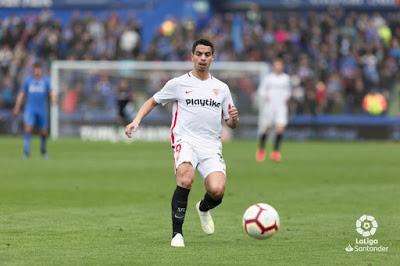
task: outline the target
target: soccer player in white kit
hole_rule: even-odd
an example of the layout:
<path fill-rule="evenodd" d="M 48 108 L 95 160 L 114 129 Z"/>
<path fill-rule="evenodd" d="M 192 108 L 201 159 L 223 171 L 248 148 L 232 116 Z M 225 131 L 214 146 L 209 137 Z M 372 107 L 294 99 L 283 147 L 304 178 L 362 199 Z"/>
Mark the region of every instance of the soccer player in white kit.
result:
<path fill-rule="evenodd" d="M 229 88 L 226 84 L 212 76 L 209 72 L 210 65 L 213 60 L 214 50 L 213 44 L 207 40 L 202 39 L 195 41 L 192 47 L 192 61 L 194 65 L 192 71 L 168 81 L 163 88 L 151 97 L 142 105 L 133 121 L 125 127 L 125 133 L 129 137 L 137 130 L 143 118 L 158 104 L 173 103 L 171 131 L 171 143 L 174 154 L 175 170 L 177 187 L 174 192 L 171 203 L 172 211 L 172 234 L 171 247 L 185 247 L 182 230 L 186 211 L 188 197 L 195 175 L 195 168 L 203 176 L 206 192 L 203 199 L 196 204 L 196 208 L 199 215 L 202 229 L 207 234 L 214 234 L 214 224 L 209 210 L 213 209 L 221 203 L 224 194 L 226 179 L 226 168 L 222 153 L 221 132 L 223 119 L 229 128 L 236 128 L 239 120 L 239 114 L 233 103 Z"/>
<path fill-rule="evenodd" d="M 274 146 L 269 158 L 274 161 L 280 161 L 281 159 L 280 146 L 286 126 L 288 122 L 288 108 L 287 104 L 291 94 L 290 78 L 288 74 L 284 73 L 284 62 L 280 59 L 275 59 L 273 62 L 273 71 L 264 78 L 258 89 L 259 111 L 258 129 L 259 137 L 259 146 L 256 152 L 256 160 L 260 162 L 265 160 L 266 153 L 265 149 L 266 141 L 271 130 L 273 127 L 275 130 Z"/>

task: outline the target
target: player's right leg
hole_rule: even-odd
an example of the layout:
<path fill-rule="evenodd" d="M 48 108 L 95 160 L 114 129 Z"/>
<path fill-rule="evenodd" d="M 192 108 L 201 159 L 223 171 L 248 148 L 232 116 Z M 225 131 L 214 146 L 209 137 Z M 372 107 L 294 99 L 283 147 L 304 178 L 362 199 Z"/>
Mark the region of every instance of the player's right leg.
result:
<path fill-rule="evenodd" d="M 172 235 L 171 246 L 176 247 L 185 247 L 182 229 L 187 207 L 188 196 L 195 176 L 194 167 L 197 163 L 191 145 L 187 143 L 179 143 L 174 148 L 174 156 L 176 171 L 176 180 L 177 186 L 174 192 L 171 203 L 172 215 Z"/>
<path fill-rule="evenodd" d="M 268 137 L 273 119 L 272 114 L 272 110 L 269 109 L 271 108 L 265 108 L 261 110 L 260 111 L 260 112 L 258 120 L 258 147 L 256 151 L 256 156 L 255 154 L 256 161 L 261 162 L 265 160 L 266 152 L 265 148 L 266 146 L 266 142 L 268 139 Z"/>
<path fill-rule="evenodd" d="M 176 247 L 184 247 L 183 233 L 182 230 L 183 224 L 185 217 L 187 206 L 188 197 L 192 184 L 194 180 L 194 168 L 190 162 L 183 162 L 177 167 L 176 172 L 176 176 L 177 186 L 174 192 L 171 203 L 172 215 L 172 224 L 173 230 L 172 235 L 171 246 Z"/>
<path fill-rule="evenodd" d="M 23 145 L 23 155 L 24 159 L 28 159 L 30 155 L 31 147 L 31 141 L 33 128 L 35 120 L 34 115 L 32 112 L 25 112 L 24 115 L 24 126 Z"/>
<path fill-rule="evenodd" d="M 265 160 L 266 150 L 265 152 L 266 141 L 267 141 L 270 129 L 268 128 L 265 130 L 260 134 L 259 135 L 259 141 L 258 148 L 256 152 L 256 161 L 261 162 Z"/>

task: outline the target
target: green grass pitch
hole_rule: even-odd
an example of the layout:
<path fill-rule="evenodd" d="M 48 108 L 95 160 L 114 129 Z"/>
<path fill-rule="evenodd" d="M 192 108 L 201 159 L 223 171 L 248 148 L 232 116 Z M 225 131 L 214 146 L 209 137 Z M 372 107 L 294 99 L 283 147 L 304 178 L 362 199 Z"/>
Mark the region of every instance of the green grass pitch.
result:
<path fill-rule="evenodd" d="M 31 160 L 23 161 L 21 152 L 22 138 L 0 138 L 0 265 L 400 265 L 400 144 L 389 142 L 286 142 L 283 146 L 283 162 L 276 164 L 269 161 L 260 164 L 254 161 L 255 142 L 235 141 L 224 144 L 224 155 L 228 171 L 228 180 L 223 204 L 213 211 L 216 230 L 214 235 L 208 237 L 202 233 L 194 206 L 204 193 L 202 180 L 198 175 L 189 197 L 189 205 L 184 227 L 186 247 L 182 249 L 170 248 L 170 200 L 175 186 L 172 155 L 167 142 L 150 143 L 140 142 L 133 143 L 83 142 L 79 140 L 62 140 L 49 143 L 50 160 L 40 160 L 37 136 L 34 140 Z M 278 210 L 281 220 L 281 230 L 269 240 L 253 240 L 243 232 L 241 222 L 242 214 L 247 207 L 256 202 L 267 202 Z M 344 250 L 348 244 L 354 245 L 356 238 L 360 238 L 355 229 L 355 221 L 363 214 L 371 214 L 377 219 L 379 226 L 373 238 L 379 240 L 379 245 L 389 246 L 387 253 L 349 253 Z"/>

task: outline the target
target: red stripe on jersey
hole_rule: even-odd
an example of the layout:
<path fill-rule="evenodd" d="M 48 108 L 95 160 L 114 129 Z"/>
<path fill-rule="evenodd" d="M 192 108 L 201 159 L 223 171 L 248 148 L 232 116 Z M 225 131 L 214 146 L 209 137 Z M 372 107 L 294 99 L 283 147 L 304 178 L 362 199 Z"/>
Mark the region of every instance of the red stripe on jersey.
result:
<path fill-rule="evenodd" d="M 173 131 L 176 125 L 178 114 L 178 103 L 176 100 L 176 110 L 175 112 L 173 121 L 171 129 L 171 140 L 173 146 L 175 142 L 175 137 L 173 133 Z"/>

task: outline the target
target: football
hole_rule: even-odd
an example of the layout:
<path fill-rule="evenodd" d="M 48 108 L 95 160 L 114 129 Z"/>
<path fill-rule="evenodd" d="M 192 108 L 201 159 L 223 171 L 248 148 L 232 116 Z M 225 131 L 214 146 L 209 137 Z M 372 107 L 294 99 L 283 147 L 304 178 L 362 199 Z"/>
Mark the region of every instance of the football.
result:
<path fill-rule="evenodd" d="M 280 226 L 280 221 L 279 216 L 276 210 L 271 206 L 265 203 L 259 203 L 251 206 L 246 210 L 243 216 L 243 227 L 246 233 L 250 236 L 257 239 L 266 239 L 270 237 L 275 234 L 278 230 Z"/>

